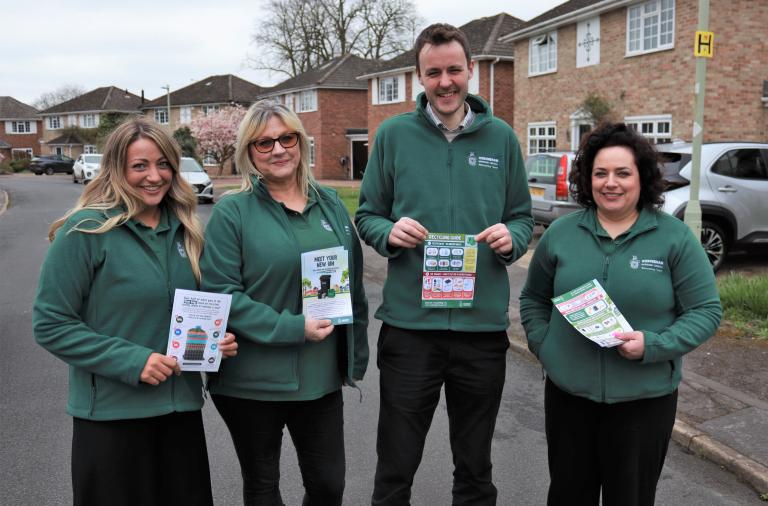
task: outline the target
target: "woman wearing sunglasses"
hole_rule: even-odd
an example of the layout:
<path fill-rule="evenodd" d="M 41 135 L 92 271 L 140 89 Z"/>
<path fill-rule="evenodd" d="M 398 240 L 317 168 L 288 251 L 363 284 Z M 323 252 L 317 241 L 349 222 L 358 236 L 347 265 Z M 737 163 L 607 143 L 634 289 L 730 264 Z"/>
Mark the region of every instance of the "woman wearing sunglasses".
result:
<path fill-rule="evenodd" d="M 228 328 L 239 336 L 238 359 L 227 361 L 209 383 L 214 403 L 229 428 L 241 466 L 245 505 L 280 505 L 279 468 L 283 427 L 287 427 L 295 446 L 305 489 L 304 505 L 341 505 L 344 487 L 345 467 L 341 386 L 362 379 L 367 365 L 367 302 L 362 283 L 362 254 L 358 237 L 336 192 L 316 184 L 309 170 L 309 141 L 297 115 L 282 105 L 263 100 L 250 107 L 239 128 L 235 158 L 244 178 L 240 188 L 217 203 L 206 229 L 206 245 L 201 264 L 204 290 L 233 294 Z M 313 319 L 302 314 L 301 253 L 340 246 L 347 250 L 354 324 L 333 326 L 329 320 Z"/>

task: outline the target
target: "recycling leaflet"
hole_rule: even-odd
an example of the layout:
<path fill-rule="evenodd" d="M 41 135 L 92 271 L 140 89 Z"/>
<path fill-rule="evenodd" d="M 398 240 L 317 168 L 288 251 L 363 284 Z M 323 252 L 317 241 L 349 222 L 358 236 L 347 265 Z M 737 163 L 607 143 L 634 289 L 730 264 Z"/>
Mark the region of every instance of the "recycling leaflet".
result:
<path fill-rule="evenodd" d="M 597 280 L 594 279 L 570 291 L 551 299 L 557 309 L 577 331 L 602 347 L 613 347 L 623 344 L 622 340 L 616 338 L 612 335 L 617 332 L 629 332 L 633 330 L 618 308 Z"/>
<path fill-rule="evenodd" d="M 218 349 L 218 344 L 225 334 L 231 302 L 231 295 L 180 289 L 176 289 L 174 298 L 167 350 L 167 355 L 175 357 L 182 371 L 202 371 L 213 372 L 218 371 L 221 359 L 221 353 Z"/>
<path fill-rule="evenodd" d="M 302 274 L 302 312 L 306 317 L 331 320 L 334 325 L 353 323 L 353 315 L 350 285 L 348 257 L 348 252 L 342 246 L 306 252 L 301 255 Z"/>
<path fill-rule="evenodd" d="M 473 307 L 476 277 L 478 247 L 474 235 L 443 233 L 429 233 L 424 243 L 423 277 L 421 303 L 421 308 L 469 308 Z"/>

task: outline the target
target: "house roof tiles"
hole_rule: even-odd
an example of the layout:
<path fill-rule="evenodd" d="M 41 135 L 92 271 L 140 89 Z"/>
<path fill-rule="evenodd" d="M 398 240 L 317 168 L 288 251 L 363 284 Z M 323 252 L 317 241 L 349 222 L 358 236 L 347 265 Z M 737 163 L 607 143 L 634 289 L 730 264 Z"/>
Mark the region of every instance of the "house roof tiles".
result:
<path fill-rule="evenodd" d="M 356 77 L 369 71 L 377 65 L 377 61 L 364 59 L 355 55 L 349 54 L 334 58 L 321 66 L 307 71 L 286 80 L 269 89 L 265 90 L 262 96 L 268 96 L 291 90 L 311 88 L 335 88 L 358 89 L 363 90 L 367 89 L 367 84 L 359 82 Z"/>
<path fill-rule="evenodd" d="M 264 88 L 234 75 L 230 74 L 211 76 L 174 91 L 170 93 L 171 106 L 232 103 L 249 104 L 255 101 L 258 95 L 262 93 Z M 167 96 L 163 95 L 143 104 L 140 109 L 146 109 L 167 106 Z"/>
<path fill-rule="evenodd" d="M 99 112 L 136 112 L 141 104 L 141 98 L 123 89 L 118 88 L 114 86 L 107 86 L 98 88 L 40 112 L 40 114 L 45 115 L 64 113 Z"/>
<path fill-rule="evenodd" d="M 37 120 L 39 111 L 33 107 L 21 102 L 10 96 L 0 96 L 0 120 L 12 120 L 16 119 Z"/>
<path fill-rule="evenodd" d="M 85 143 L 78 134 L 74 132 L 68 132 L 46 142 L 46 145 L 80 145 Z"/>

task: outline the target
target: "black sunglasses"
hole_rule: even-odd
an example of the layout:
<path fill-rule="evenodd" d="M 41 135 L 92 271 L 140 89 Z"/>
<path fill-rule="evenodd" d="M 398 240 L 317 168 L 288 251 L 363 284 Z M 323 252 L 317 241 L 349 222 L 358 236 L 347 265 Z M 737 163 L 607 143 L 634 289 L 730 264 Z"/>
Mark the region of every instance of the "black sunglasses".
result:
<path fill-rule="evenodd" d="M 254 147 L 259 153 L 270 153 L 274 148 L 275 142 L 279 142 L 282 147 L 286 149 L 296 146 L 299 140 L 299 136 L 297 132 L 288 132 L 276 138 L 263 138 L 257 139 L 249 143 L 249 145 Z"/>

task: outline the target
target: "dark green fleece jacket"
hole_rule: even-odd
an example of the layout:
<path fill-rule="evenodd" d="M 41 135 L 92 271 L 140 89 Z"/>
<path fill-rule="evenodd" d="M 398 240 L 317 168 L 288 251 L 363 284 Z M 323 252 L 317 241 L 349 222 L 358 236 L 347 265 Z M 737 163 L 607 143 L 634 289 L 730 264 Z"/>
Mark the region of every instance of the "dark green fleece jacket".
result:
<path fill-rule="evenodd" d="M 713 272 L 703 249 L 688 227 L 676 218 L 660 212 L 643 210 L 633 226 L 614 240 L 601 227 L 593 208 L 558 218 L 543 234 L 530 264 L 528 278 L 520 297 L 521 319 L 527 335 L 530 350 L 538 357 L 551 380 L 564 391 L 599 402 L 610 403 L 657 397 L 670 393 L 678 386 L 681 378 L 681 358 L 714 334 L 720 322 L 722 311 Z M 601 348 L 577 332 L 555 308 L 550 300 L 592 279 L 597 279 L 634 329 L 643 332 L 645 345 L 644 358 L 635 361 L 624 358 L 614 348 Z"/>
<path fill-rule="evenodd" d="M 222 363 L 218 374 L 212 375 L 209 384 L 211 392 L 241 398 L 259 399 L 257 392 L 295 392 L 298 388 L 298 351 L 305 343 L 301 293 L 301 250 L 282 205 L 274 200 L 261 182 L 254 177 L 252 192 L 235 193 L 222 199 L 216 204 L 206 229 L 206 245 L 201 264 L 204 290 L 233 294 L 227 329 L 238 336 L 238 355 Z M 346 210 L 335 191 L 329 188 L 317 187 L 317 201 L 342 246 L 349 251 L 349 266 L 354 324 L 336 326 L 341 346 L 338 357 L 341 377 L 349 384 L 364 376 L 368 361 L 367 329 L 368 309 L 362 281 L 362 250 Z"/>
<path fill-rule="evenodd" d="M 198 289 L 183 243 L 183 228 L 177 218 L 164 210 L 160 223 L 154 232 L 132 220 L 105 233 L 94 234 L 71 230 L 77 224 L 81 228 L 96 228 L 105 218 L 105 212 L 87 210 L 76 213 L 59 229 L 43 264 L 33 311 L 33 328 L 36 342 L 70 365 L 68 411 L 71 416 L 95 420 L 108 420 L 153 417 L 177 411 L 193 411 L 203 407 L 200 373 L 184 373 L 178 377 L 174 375 L 156 387 L 138 381 L 150 353 L 166 353 L 174 289 Z M 149 242 L 163 242 L 158 247 Z"/>
<path fill-rule="evenodd" d="M 360 236 L 380 254 L 388 258 L 388 273 L 383 292 L 383 302 L 375 316 L 391 325 L 403 328 L 484 332 L 506 330 L 508 323 L 509 285 L 505 267 L 526 252 L 532 233 L 531 203 L 519 143 L 510 126 L 493 116 L 488 106 L 481 98 L 470 95 L 466 99 L 476 116 L 472 124 L 449 142 L 426 113 L 426 98 L 423 93 L 417 98 L 417 110 L 385 120 L 378 129 L 363 180 L 356 222 Z M 404 216 L 420 222 L 429 232 L 475 234 L 496 223 L 505 223 L 511 234 L 514 248 L 508 257 L 499 256 L 485 243 L 479 245 L 474 305 L 471 309 L 428 309 L 420 307 L 423 259 L 423 245 L 413 249 L 389 247 L 387 240 L 394 223 Z"/>

